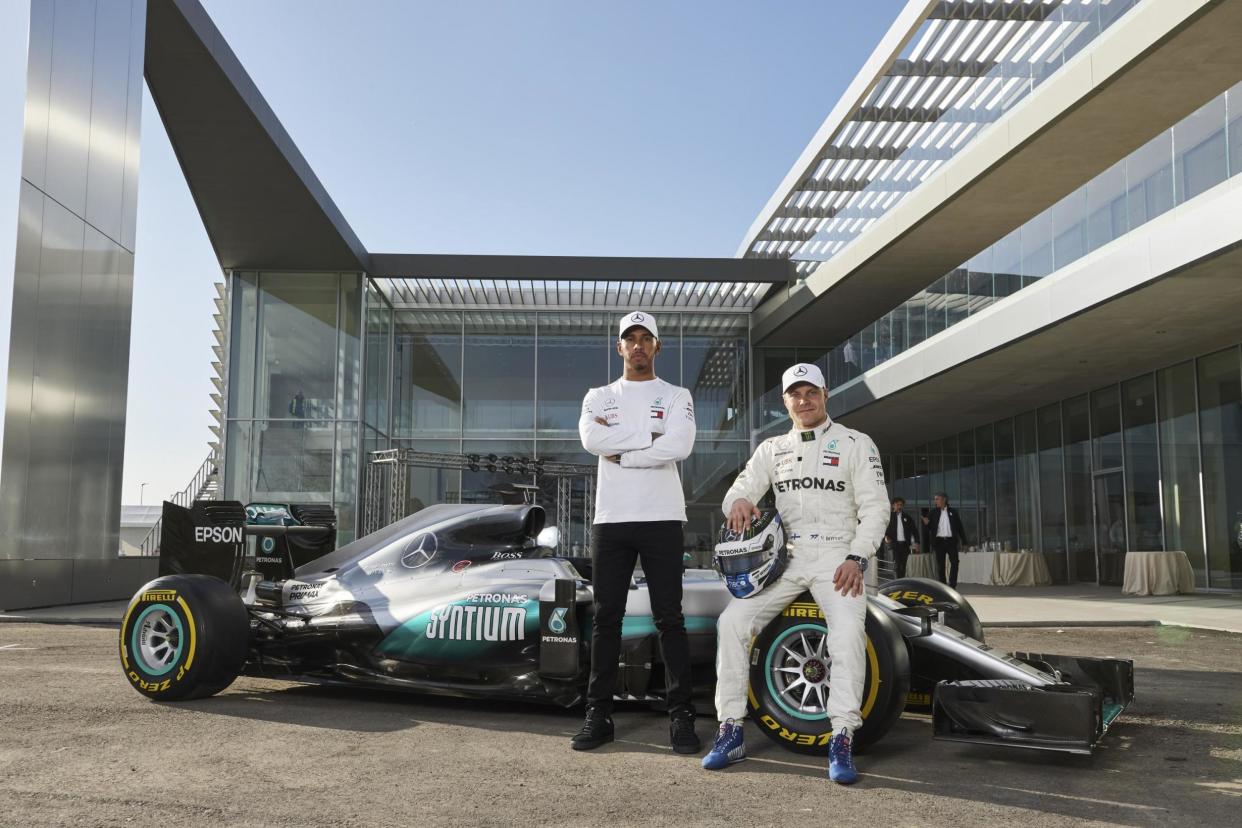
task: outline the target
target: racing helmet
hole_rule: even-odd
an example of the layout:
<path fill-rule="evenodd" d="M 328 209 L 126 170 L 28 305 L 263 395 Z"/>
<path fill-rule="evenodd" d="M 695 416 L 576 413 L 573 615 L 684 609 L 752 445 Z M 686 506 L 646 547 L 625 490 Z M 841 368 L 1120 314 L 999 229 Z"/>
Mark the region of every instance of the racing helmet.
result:
<path fill-rule="evenodd" d="M 760 517 L 753 519 L 740 534 L 729 529 L 727 522 L 722 525 L 714 551 L 713 564 L 724 577 L 729 591 L 737 598 L 750 598 L 762 591 L 766 585 L 778 579 L 786 567 L 788 556 L 785 535 L 781 519 L 775 507 L 761 510 Z"/>

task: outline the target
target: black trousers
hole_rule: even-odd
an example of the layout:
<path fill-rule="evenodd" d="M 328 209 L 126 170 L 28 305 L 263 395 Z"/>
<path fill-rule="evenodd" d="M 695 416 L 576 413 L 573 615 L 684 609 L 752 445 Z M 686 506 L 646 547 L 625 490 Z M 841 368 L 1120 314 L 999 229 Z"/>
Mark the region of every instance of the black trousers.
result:
<path fill-rule="evenodd" d="M 910 553 L 910 542 L 895 542 L 891 546 L 893 552 L 897 578 L 904 578 L 906 575 L 908 557 Z"/>
<path fill-rule="evenodd" d="M 959 565 L 959 546 L 956 538 L 934 537 L 933 542 L 933 548 L 935 555 L 939 580 L 946 583 L 955 588 L 957 584 Z M 946 578 L 946 555 L 950 564 L 947 581 Z"/>
<path fill-rule="evenodd" d="M 587 694 L 587 703 L 611 712 L 621 652 L 621 627 L 636 561 L 641 561 L 666 672 L 667 698 L 670 712 L 679 709 L 693 710 L 691 700 L 692 685 L 688 642 L 682 610 L 683 545 L 682 525 L 678 520 L 595 524 L 593 528 L 593 559 L 594 616 L 591 649 L 591 671 Z"/>

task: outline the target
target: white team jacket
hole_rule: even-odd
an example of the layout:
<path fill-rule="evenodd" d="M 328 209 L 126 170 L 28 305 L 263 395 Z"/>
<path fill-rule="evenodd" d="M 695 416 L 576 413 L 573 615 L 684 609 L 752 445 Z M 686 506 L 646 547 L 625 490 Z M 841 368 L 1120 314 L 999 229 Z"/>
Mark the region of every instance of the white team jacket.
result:
<path fill-rule="evenodd" d="M 744 497 L 756 505 L 770 488 L 775 492 L 775 501 L 789 540 L 804 548 L 809 545 L 842 550 L 866 559 L 874 555 L 884 535 L 890 512 L 882 465 L 875 444 L 868 436 L 829 420 L 814 430 L 795 429 L 762 442 L 723 499 L 722 509 L 727 516 L 734 501 Z"/>

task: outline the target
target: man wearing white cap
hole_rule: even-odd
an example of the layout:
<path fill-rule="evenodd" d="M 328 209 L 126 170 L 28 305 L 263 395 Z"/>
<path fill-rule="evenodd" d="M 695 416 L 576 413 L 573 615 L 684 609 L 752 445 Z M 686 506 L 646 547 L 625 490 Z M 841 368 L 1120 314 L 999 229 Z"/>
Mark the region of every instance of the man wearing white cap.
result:
<path fill-rule="evenodd" d="M 783 401 L 793 423 L 791 431 L 763 441 L 725 496 L 722 506 L 730 529 L 739 533 L 759 512 L 755 505 L 772 489 L 788 542 L 789 562 L 782 576 L 751 599 L 733 599 L 719 620 L 716 705 L 720 726 L 716 744 L 703 760 L 704 768 L 716 770 L 745 758 L 742 721 L 746 713 L 751 640 L 802 591 L 810 590 L 826 619 L 831 689 L 825 706 L 834 731 L 830 744 L 829 777 L 834 781 L 849 785 L 858 779 L 852 760 L 852 735 L 862 724 L 860 710 L 865 668 L 865 615 L 864 572 L 887 527 L 889 504 L 878 451 L 870 437 L 831 421 L 826 412 L 827 391 L 821 370 L 813 364 L 800 363 L 785 371 L 782 379 Z"/>
<path fill-rule="evenodd" d="M 695 439 L 694 408 L 689 391 L 655 377 L 654 362 L 661 349 L 657 324 L 650 313 L 635 310 L 619 319 L 617 349 L 624 363 L 623 377 L 610 385 L 591 389 L 585 396 L 579 429 L 584 448 L 600 457 L 593 528 L 593 569 L 594 613 L 586 721 L 571 743 L 575 750 L 590 750 L 613 740 L 612 706 L 621 648 L 621 627 L 636 561 L 641 561 L 665 667 L 671 745 L 677 753 L 696 753 L 702 748 L 694 727 L 689 649 L 682 611 L 683 533 L 686 512 L 677 463 L 690 455 Z"/>

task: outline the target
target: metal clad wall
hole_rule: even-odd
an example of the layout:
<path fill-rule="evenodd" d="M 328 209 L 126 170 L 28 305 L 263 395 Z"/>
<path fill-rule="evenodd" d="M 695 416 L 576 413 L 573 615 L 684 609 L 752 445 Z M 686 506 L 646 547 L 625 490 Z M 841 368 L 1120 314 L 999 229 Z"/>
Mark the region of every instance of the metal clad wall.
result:
<path fill-rule="evenodd" d="M 93 559 L 107 570 L 117 556 L 128 367 L 146 0 L 35 0 L 32 4 L 20 205 L 0 493 L 0 558 L 21 562 Z M 12 574 L 31 601 L 61 598 L 69 582 L 50 588 L 51 569 L 40 578 Z M 84 590 L 90 581 L 109 576 L 81 578 Z"/>

